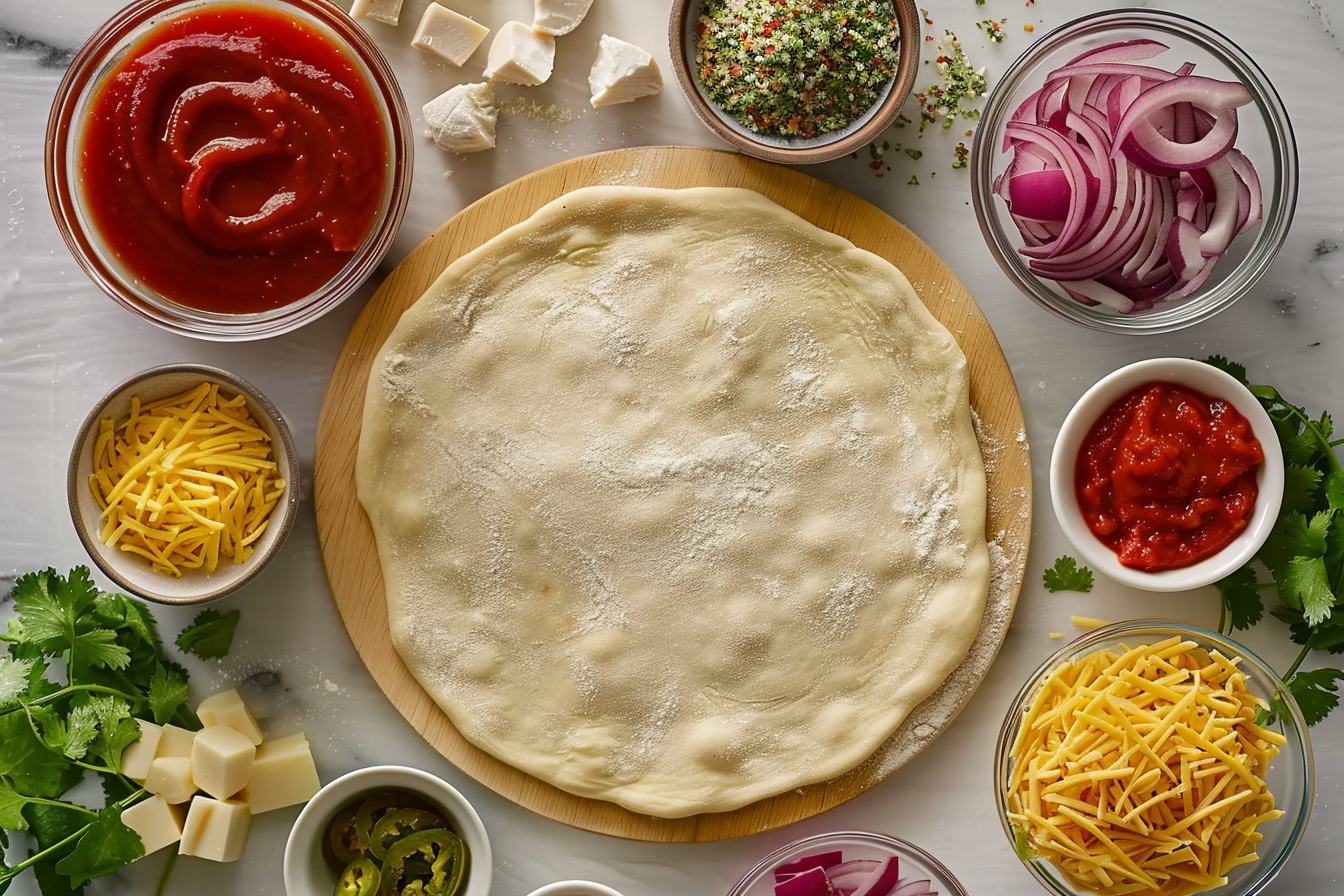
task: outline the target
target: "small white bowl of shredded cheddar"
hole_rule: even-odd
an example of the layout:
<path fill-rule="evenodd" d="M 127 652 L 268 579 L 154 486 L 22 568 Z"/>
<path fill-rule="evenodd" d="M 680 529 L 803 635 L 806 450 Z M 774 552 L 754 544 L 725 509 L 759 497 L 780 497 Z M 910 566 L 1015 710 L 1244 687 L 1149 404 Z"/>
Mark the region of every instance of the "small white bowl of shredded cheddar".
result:
<path fill-rule="evenodd" d="M 1302 714 L 1279 677 L 1247 649 L 1214 632 L 1177 622 L 1141 620 L 1108 625 L 1078 638 L 1046 661 L 1015 697 L 998 739 L 995 761 L 996 798 L 1005 832 L 1028 870 L 1047 890 L 1065 896 L 1078 894 L 1180 896 L 1208 891 L 1234 896 L 1260 893 L 1290 858 L 1310 817 L 1313 781 L 1312 754 Z"/>
<path fill-rule="evenodd" d="M 298 457 L 293 438 L 279 410 L 251 383 L 226 371 L 204 365 L 178 364 L 144 370 L 114 388 L 97 403 L 79 429 L 69 461 L 67 483 L 69 507 L 78 535 L 95 564 L 127 592 L 164 604 L 196 604 L 221 598 L 251 581 L 280 549 L 292 526 L 298 502 Z"/>

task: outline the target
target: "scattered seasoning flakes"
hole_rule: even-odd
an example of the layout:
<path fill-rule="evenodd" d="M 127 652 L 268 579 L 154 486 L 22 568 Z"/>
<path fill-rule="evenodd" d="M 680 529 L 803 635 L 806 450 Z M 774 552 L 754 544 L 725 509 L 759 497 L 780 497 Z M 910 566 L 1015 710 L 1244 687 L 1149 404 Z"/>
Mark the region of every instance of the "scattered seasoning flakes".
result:
<path fill-rule="evenodd" d="M 919 185 L 919 181 L 917 175 L 912 175 L 910 179 L 907 183 L 909 185 Z"/>
<path fill-rule="evenodd" d="M 969 150 L 964 141 L 959 141 L 954 149 L 954 161 L 952 167 L 955 169 L 967 168 Z"/>
<path fill-rule="evenodd" d="M 883 89 L 894 76 L 898 59 L 899 29 L 891 2 L 881 0 L 706 0 L 698 17 L 696 65 L 708 97 L 753 132 L 783 136 L 812 136 L 839 130 L 863 114 L 880 98 Z"/>
<path fill-rule="evenodd" d="M 875 177 L 883 177 L 887 171 L 891 170 L 890 165 L 885 162 L 884 156 L 893 146 L 885 140 L 880 143 L 874 142 L 868 145 L 870 159 L 867 166 L 875 172 Z"/>
<path fill-rule="evenodd" d="M 918 160 L 922 158 L 923 154 L 921 150 L 910 148 L 903 150 L 907 156 L 914 160 Z"/>
<path fill-rule="evenodd" d="M 1003 43 L 1007 35 L 1003 27 L 1007 22 L 1007 18 L 996 21 L 987 19 L 976 23 L 985 34 L 987 38 L 991 43 L 998 44 Z"/>
<path fill-rule="evenodd" d="M 531 120 L 539 120 L 558 125 L 565 125 L 571 123 L 575 116 L 571 110 L 552 104 L 542 104 L 530 98 L 519 96 L 513 96 L 502 101 L 499 105 L 500 112 L 509 115 L 520 115 Z"/>
<path fill-rule="evenodd" d="M 954 32 L 944 29 L 945 40 L 941 44 L 935 61 L 943 81 L 942 85 L 935 84 L 915 94 L 920 107 L 921 132 L 931 123 L 941 120 L 941 128 L 950 128 L 958 117 L 969 120 L 978 120 L 981 111 L 977 108 L 966 106 L 965 102 L 980 99 L 987 94 L 987 82 L 982 70 L 974 69 Z"/>

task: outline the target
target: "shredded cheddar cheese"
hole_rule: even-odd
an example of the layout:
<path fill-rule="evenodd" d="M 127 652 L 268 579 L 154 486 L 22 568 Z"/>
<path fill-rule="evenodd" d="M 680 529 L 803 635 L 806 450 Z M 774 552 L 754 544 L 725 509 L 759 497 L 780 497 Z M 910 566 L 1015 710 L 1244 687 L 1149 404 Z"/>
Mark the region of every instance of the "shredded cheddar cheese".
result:
<path fill-rule="evenodd" d="M 1051 862 L 1074 888 L 1109 896 L 1134 893 L 1183 896 L 1225 884 L 1231 868 L 1256 859 L 1260 823 L 1282 816 L 1262 776 L 1285 739 L 1255 722 L 1264 703 L 1248 692 L 1236 660 L 1200 649 L 1194 642 L 1173 637 L 1156 644 L 1116 652 L 1101 651 L 1061 665 L 1051 673 L 1025 713 L 1012 750 L 1013 769 L 1005 790 L 1011 821 L 1032 851 Z"/>
<path fill-rule="evenodd" d="M 177 395 L 142 405 L 138 397 L 132 397 L 129 416 L 119 422 L 104 417 L 95 443 L 89 484 L 101 511 L 100 541 L 147 559 L 155 570 L 179 577 L 187 568 L 213 572 L 222 557 L 240 564 L 251 554 L 284 490 L 269 438 L 248 412 L 244 396 L 222 396 L 216 383 L 206 383 Z"/>

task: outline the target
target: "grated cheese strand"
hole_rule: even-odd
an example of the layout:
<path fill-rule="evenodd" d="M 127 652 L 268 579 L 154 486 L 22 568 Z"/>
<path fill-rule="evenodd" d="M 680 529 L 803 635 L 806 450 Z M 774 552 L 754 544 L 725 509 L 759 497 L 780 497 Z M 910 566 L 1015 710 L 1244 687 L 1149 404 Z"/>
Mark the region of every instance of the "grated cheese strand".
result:
<path fill-rule="evenodd" d="M 205 382 L 184 392 L 146 404 L 133 396 L 129 415 L 118 423 L 108 417 L 100 421 L 89 484 L 101 512 L 100 538 L 103 543 L 148 559 L 155 570 L 178 577 L 195 568 L 213 573 L 222 558 L 239 564 L 248 558 L 285 491 L 269 438 L 248 412 L 244 395 L 222 395 L 217 384 Z"/>
<path fill-rule="evenodd" d="M 1013 747 L 1013 769 L 1005 789 L 1011 822 L 1024 834 L 1035 853 L 1051 862 L 1074 889 L 1111 896 L 1141 892 L 1153 896 L 1186 896 L 1225 884 L 1229 870 L 1256 858 L 1260 824 L 1282 816 L 1262 776 L 1285 738 L 1255 724 L 1264 703 L 1250 693 L 1236 659 L 1205 651 L 1192 642 L 1172 637 L 1157 644 L 1096 653 L 1061 665 L 1050 674 L 1026 710 Z"/>

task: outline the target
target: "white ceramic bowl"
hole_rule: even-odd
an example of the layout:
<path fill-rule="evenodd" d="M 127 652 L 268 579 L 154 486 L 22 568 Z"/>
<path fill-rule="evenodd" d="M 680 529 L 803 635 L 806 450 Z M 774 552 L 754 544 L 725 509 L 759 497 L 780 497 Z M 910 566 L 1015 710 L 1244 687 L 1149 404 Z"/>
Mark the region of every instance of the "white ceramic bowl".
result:
<path fill-rule="evenodd" d="M 67 475 L 67 497 L 72 520 L 85 549 L 98 568 L 129 593 L 157 603 L 183 605 L 203 603 L 226 596 L 251 581 L 281 549 L 294 523 L 300 498 L 298 454 L 294 439 L 279 409 L 251 382 L 219 368 L 195 364 L 175 364 L 146 369 L 116 386 L 93 407 L 78 431 L 69 461 Z M 249 414 L 269 436 L 280 476 L 286 482 L 286 494 L 272 512 L 265 533 L 258 539 L 250 556 L 240 564 L 222 557 L 214 573 L 188 569 L 180 578 L 154 570 L 146 559 L 103 544 L 98 537 L 101 512 L 89 484 L 100 421 L 104 418 L 120 420 L 128 415 L 132 396 L 145 402 L 168 397 L 199 385 L 203 381 L 218 383 L 228 393 L 245 395 Z"/>
<path fill-rule="evenodd" d="M 1204 362 L 1182 358 L 1155 358 L 1127 365 L 1102 378 L 1079 399 L 1062 424 L 1051 455 L 1050 474 L 1051 498 L 1058 522 L 1086 565 L 1125 585 L 1149 591 L 1168 592 L 1188 590 L 1215 582 L 1248 562 L 1268 537 L 1280 509 L 1284 484 L 1284 468 L 1280 444 L 1268 414 L 1250 392 L 1232 376 Z M 1249 524 L 1231 544 L 1207 559 L 1180 569 L 1146 572 L 1121 565 L 1115 553 L 1089 530 L 1076 499 L 1074 476 L 1079 450 L 1090 429 L 1103 413 L 1126 394 L 1149 382 L 1177 382 L 1210 396 L 1225 399 L 1249 421 L 1266 457 L 1257 471 L 1258 496 Z"/>
<path fill-rule="evenodd" d="M 457 790 L 436 776 L 416 768 L 397 766 L 372 766 L 347 773 L 322 787 L 301 811 L 291 830 L 284 850 L 283 873 L 285 892 L 290 896 L 328 896 L 334 891 L 337 876 L 323 857 L 322 845 L 329 822 L 339 810 L 379 791 L 397 790 L 416 794 L 438 808 L 465 842 L 469 858 L 467 882 L 462 896 L 489 896 L 493 865 L 490 845 L 484 826 L 475 810 Z"/>
<path fill-rule="evenodd" d="M 566 880 L 545 885 L 531 892 L 528 896 L 623 896 L 618 891 L 599 883 L 581 880 Z"/>

